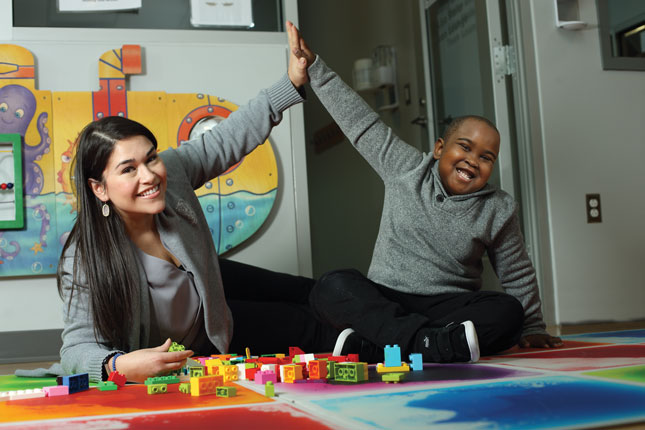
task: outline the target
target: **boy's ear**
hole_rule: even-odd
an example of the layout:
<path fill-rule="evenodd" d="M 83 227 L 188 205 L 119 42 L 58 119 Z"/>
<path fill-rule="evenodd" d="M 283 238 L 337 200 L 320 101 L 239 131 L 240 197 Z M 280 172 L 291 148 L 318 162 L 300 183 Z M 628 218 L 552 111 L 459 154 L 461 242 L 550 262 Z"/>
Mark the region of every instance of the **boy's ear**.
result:
<path fill-rule="evenodd" d="M 435 159 L 439 159 L 440 158 L 445 145 L 443 138 L 438 138 L 435 144 L 434 148 L 433 155 Z"/>
<path fill-rule="evenodd" d="M 107 195 L 107 192 L 105 187 L 104 184 L 94 179 L 89 179 L 88 184 L 97 198 L 103 202 L 107 202 L 109 199 Z"/>

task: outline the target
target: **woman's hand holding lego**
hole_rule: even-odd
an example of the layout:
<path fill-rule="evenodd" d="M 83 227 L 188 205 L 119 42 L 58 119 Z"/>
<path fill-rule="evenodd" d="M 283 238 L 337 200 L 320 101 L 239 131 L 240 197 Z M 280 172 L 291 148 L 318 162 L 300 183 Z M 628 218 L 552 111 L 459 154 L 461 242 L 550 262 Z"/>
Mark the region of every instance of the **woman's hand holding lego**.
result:
<path fill-rule="evenodd" d="M 169 352 L 168 350 L 171 345 L 171 340 L 167 339 L 163 344 L 157 347 L 137 350 L 117 357 L 116 368 L 118 372 L 126 376 L 128 381 L 142 383 L 149 377 L 153 377 L 165 375 L 174 370 L 179 370 L 185 365 L 188 358 L 193 355 L 193 351 L 189 350 Z M 112 360 L 109 361 L 110 371 L 112 370 Z"/>
<path fill-rule="evenodd" d="M 289 78 L 297 89 L 309 81 L 307 72 L 307 68 L 312 64 L 315 59 L 315 55 L 308 47 L 300 35 L 298 30 L 293 23 L 287 20 L 287 30 L 289 42 L 290 56 L 288 71 Z"/>
<path fill-rule="evenodd" d="M 563 346 L 562 340 L 558 337 L 551 336 L 547 334 L 533 334 L 521 337 L 519 345 L 523 348 L 527 348 L 531 347 L 538 348 L 555 348 Z"/>

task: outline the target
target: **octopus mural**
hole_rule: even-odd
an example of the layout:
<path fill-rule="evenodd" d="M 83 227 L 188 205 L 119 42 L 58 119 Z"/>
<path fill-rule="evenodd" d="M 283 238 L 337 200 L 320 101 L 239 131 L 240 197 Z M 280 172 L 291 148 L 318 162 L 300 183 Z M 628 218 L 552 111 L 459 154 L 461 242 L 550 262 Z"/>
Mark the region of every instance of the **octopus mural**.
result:
<path fill-rule="evenodd" d="M 54 92 L 36 90 L 34 60 L 30 52 L 17 45 L 0 45 L 0 133 L 19 134 L 22 140 L 24 203 L 26 207 L 24 230 L 0 230 L 0 276 L 21 276 L 55 273 L 60 251 L 74 224 L 77 212 L 70 176 L 77 138 L 83 127 L 93 120 L 109 115 L 118 115 L 131 118 L 147 126 L 156 136 L 161 150 L 179 146 L 184 141 L 216 125 L 237 109 L 237 105 L 223 98 L 202 93 L 170 94 L 160 91 L 133 92 L 127 90 L 126 75 L 142 73 L 141 48 L 137 45 L 127 45 L 103 53 L 99 59 L 98 91 Z M 271 211 L 277 194 L 278 175 L 276 158 L 270 141 L 266 140 L 237 164 L 196 191 L 208 223 L 217 252 L 223 253 L 239 245 L 259 230 Z"/>

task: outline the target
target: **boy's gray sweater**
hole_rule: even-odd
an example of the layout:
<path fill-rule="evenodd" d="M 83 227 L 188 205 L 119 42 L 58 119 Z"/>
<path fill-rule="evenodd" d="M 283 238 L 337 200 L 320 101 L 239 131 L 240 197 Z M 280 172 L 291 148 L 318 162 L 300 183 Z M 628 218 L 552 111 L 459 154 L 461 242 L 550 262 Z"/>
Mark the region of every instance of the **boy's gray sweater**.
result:
<path fill-rule="evenodd" d="M 379 116 L 318 57 L 308 70 L 312 89 L 352 144 L 376 171 L 385 184 L 385 195 L 380 227 L 368 275 L 369 279 L 390 288 L 412 294 L 430 295 L 442 293 L 477 291 L 482 287 L 482 257 L 486 251 L 505 292 L 519 299 L 525 311 L 524 334 L 546 333 L 541 311 L 541 306 L 535 272 L 524 245 L 515 201 L 509 194 L 490 185 L 473 194 L 448 196 L 441 182 L 433 156 L 419 151 L 401 140 L 380 120 Z"/>

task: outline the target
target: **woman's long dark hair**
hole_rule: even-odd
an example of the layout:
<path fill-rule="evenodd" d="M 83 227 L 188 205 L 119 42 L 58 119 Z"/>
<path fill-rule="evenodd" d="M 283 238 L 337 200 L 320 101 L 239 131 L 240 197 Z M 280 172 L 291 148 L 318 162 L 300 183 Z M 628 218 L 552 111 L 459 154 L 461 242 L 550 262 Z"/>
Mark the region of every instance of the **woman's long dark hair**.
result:
<path fill-rule="evenodd" d="M 133 300 L 139 301 L 139 273 L 135 257 L 121 217 L 112 206 L 108 218 L 102 215 L 103 202 L 96 197 L 89 184 L 90 178 L 104 184 L 103 173 L 117 141 L 136 136 L 146 136 L 157 148 L 157 141 L 153 134 L 142 124 L 123 117 L 111 116 L 92 122 L 84 128 L 78 138 L 72 173 L 72 183 L 75 189 L 78 212 L 76 221 L 64 245 L 57 272 L 57 284 L 60 297 L 64 297 L 64 286 L 62 282 L 64 257 L 69 246 L 75 246 L 72 287 L 69 295 L 68 310 L 70 309 L 74 292 L 86 288 L 89 298 L 96 342 L 107 342 L 112 348 L 125 349 L 132 322 Z"/>

